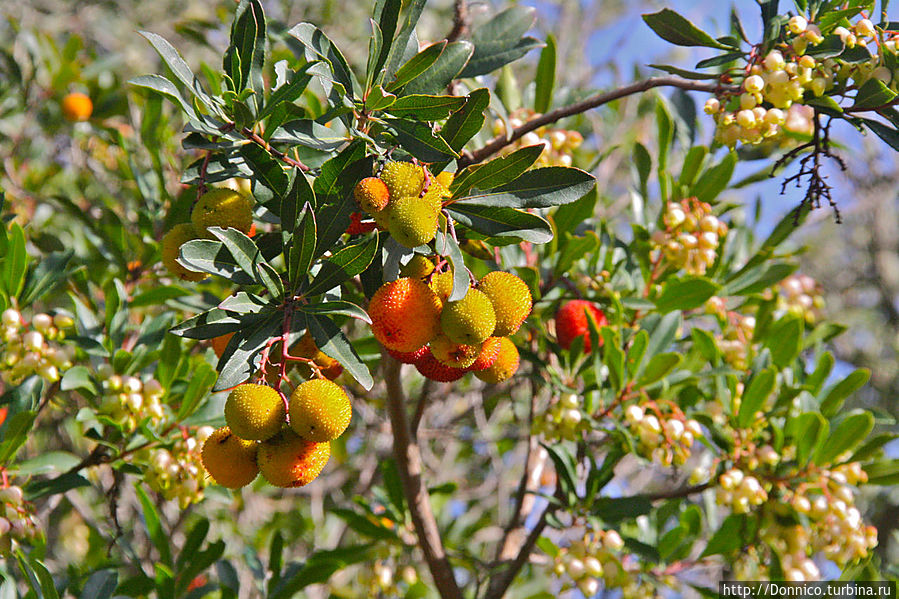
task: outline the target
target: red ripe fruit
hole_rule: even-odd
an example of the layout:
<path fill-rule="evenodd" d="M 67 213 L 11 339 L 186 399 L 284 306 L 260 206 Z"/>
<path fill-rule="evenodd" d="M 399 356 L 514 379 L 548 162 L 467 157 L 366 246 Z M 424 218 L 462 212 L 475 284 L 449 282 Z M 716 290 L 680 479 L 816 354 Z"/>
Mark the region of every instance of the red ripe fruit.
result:
<path fill-rule="evenodd" d="M 569 349 L 575 338 L 584 336 L 584 352 L 588 354 L 591 350 L 589 318 L 594 319 L 597 328 L 609 324 L 605 314 L 597 306 L 586 300 L 572 300 L 563 305 L 558 311 L 555 318 L 557 339 L 560 345 L 565 349 Z M 600 337 L 600 346 L 603 341 Z"/>
<path fill-rule="evenodd" d="M 423 357 L 415 363 L 416 369 L 424 376 L 429 379 L 440 382 L 452 382 L 461 378 L 466 374 L 467 370 L 448 366 L 442 363 L 435 358 L 428 348 L 425 348 L 427 351 Z"/>
<path fill-rule="evenodd" d="M 350 214 L 351 221 L 346 230 L 346 234 L 352 235 L 360 235 L 374 230 L 378 226 L 373 222 L 362 222 L 362 214 L 359 212 L 354 212 Z"/>
<path fill-rule="evenodd" d="M 413 352 L 401 352 L 390 349 L 386 351 L 395 359 L 401 363 L 406 364 L 415 364 L 423 358 L 427 354 L 429 354 L 429 350 L 427 346 L 424 346 Z"/>
<path fill-rule="evenodd" d="M 484 370 L 493 366 L 499 356 L 501 347 L 500 337 L 489 337 L 483 344 L 480 352 L 474 363 L 465 370 L 471 371 L 477 371 Z"/>

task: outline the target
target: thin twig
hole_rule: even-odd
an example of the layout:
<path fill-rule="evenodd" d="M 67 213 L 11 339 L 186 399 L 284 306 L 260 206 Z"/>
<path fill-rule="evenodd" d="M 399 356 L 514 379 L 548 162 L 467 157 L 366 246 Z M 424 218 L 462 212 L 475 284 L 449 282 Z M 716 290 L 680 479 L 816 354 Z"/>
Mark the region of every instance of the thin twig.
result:
<path fill-rule="evenodd" d="M 405 410 L 405 398 L 400 375 L 401 364 L 384 351 L 382 357 L 384 368 L 384 377 L 387 389 L 387 403 L 393 434 L 394 454 L 402 482 L 404 493 L 420 545 L 434 581 L 434 585 L 442 599 L 462 599 L 463 595 L 456 581 L 440 536 L 439 530 L 430 505 L 427 489 L 422 478 L 422 463 L 420 450 L 416 441 L 410 431 Z"/>
<path fill-rule="evenodd" d="M 491 578 L 485 595 L 483 599 L 500 599 L 504 595 L 515 578 L 527 562 L 535 546 L 547 524 L 547 519 L 550 513 L 556 509 L 554 505 L 550 504 L 544 510 L 522 546 L 516 558 L 509 563 L 506 569 Z"/>
<path fill-rule="evenodd" d="M 245 127 L 239 131 L 244 137 L 261 147 L 274 157 L 284 162 L 289 165 L 299 169 L 305 172 L 310 170 L 310 167 L 271 146 L 267 141 L 249 128 Z"/>
<path fill-rule="evenodd" d="M 511 136 L 500 135 L 481 148 L 465 155 L 459 159 L 459 168 L 478 163 L 490 157 L 526 134 L 539 128 L 567 117 L 582 113 L 613 101 L 658 87 L 673 87 L 685 90 L 713 93 L 731 90 L 718 83 L 705 83 L 672 76 L 670 77 L 655 77 L 633 83 L 608 92 L 600 93 L 576 103 L 550 111 L 525 123 L 512 131 Z"/>
<path fill-rule="evenodd" d="M 410 428 L 412 436 L 417 438 L 417 432 L 419 429 L 421 421 L 431 393 L 434 387 L 434 381 L 430 379 L 426 379 L 419 394 L 415 412 L 411 424 Z"/>
<path fill-rule="evenodd" d="M 454 9 L 454 14 L 453 27 L 446 37 L 447 42 L 452 42 L 467 34 L 469 29 L 469 17 L 467 0 L 455 0 Z"/>

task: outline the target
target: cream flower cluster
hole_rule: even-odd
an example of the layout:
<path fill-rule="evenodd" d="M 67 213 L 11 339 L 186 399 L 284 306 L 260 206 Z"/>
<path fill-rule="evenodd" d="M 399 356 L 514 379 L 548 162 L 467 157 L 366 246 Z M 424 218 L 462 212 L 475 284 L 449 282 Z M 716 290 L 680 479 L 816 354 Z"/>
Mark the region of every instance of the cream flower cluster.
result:
<path fill-rule="evenodd" d="M 30 322 L 26 322 L 21 313 L 16 309 L 8 308 L 0 316 L 0 377 L 5 382 L 15 385 L 35 374 L 51 383 L 57 382 L 64 371 L 71 367 L 74 350 L 71 346 L 59 344 L 65 337 L 64 330 L 74 325 L 72 318 L 65 315 L 50 316 L 44 313 L 34 314 Z"/>

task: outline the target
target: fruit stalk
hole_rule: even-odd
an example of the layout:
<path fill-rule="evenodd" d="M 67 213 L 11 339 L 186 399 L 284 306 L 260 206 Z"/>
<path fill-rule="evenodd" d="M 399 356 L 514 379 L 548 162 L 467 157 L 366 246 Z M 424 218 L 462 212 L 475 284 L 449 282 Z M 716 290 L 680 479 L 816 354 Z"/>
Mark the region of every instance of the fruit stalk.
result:
<path fill-rule="evenodd" d="M 401 364 L 383 350 L 384 378 L 387 389 L 387 404 L 394 440 L 394 452 L 406 500 L 419 541 L 435 585 L 442 599 L 462 599 L 462 594 L 455 579 L 430 505 L 428 492 L 422 477 L 422 462 L 417 440 L 410 431 L 405 409 L 405 396 L 402 386 L 400 372 Z"/>

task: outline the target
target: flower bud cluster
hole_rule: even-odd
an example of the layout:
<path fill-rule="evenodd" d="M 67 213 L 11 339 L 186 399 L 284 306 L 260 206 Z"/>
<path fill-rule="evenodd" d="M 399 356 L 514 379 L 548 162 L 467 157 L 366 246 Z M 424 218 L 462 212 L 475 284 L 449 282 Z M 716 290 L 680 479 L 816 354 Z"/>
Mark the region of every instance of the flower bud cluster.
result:
<path fill-rule="evenodd" d="M 201 426 L 191 435 L 186 432 L 169 448 L 155 448 L 138 457 L 150 466 L 145 474 L 145 481 L 167 500 L 177 499 L 182 509 L 203 499 L 203 490 L 207 483 L 206 472 L 201 459 L 202 445 L 215 429 L 210 426 Z"/>
<path fill-rule="evenodd" d="M 737 468 L 732 468 L 721 475 L 718 480 L 718 486 L 716 490 L 716 503 L 730 507 L 733 512 L 739 514 L 749 513 L 752 509 L 765 503 L 768 498 L 768 494 L 763 485 L 757 478 Z"/>
<path fill-rule="evenodd" d="M 701 427 L 697 421 L 670 414 L 663 416 L 658 412 L 644 409 L 636 405 L 630 405 L 625 410 L 625 423 L 638 440 L 637 450 L 639 454 L 663 466 L 683 465 L 690 456 L 694 441 L 703 435 Z"/>
<path fill-rule="evenodd" d="M 572 166 L 572 153 L 583 143 L 583 136 L 576 131 L 554 128 L 544 126 L 526 134 L 505 148 L 502 153 L 507 154 L 519 149 L 540 144 L 544 144 L 544 149 L 540 156 L 535 163 L 536 167 L 555 166 Z M 508 123 L 512 130 L 541 115 L 531 109 L 518 109 L 511 114 Z M 493 132 L 495 136 L 506 135 L 506 127 L 503 120 L 497 119 L 493 126 Z"/>
<path fill-rule="evenodd" d="M 652 242 L 663 253 L 666 260 L 678 268 L 695 275 L 702 275 L 706 273 L 707 268 L 715 262 L 720 241 L 727 233 L 728 226 L 711 213 L 711 207 L 708 203 L 700 202 L 694 197 L 677 202 L 669 202 L 663 216 L 665 230 L 657 230 L 652 237 Z"/>
<path fill-rule="evenodd" d="M 25 501 L 22 489 L 17 486 L 8 486 L 0 489 L 0 555 L 9 555 L 14 543 L 31 543 L 41 535 L 38 523 L 33 514 L 31 504 Z"/>
<path fill-rule="evenodd" d="M 30 322 L 26 322 L 20 312 L 11 307 L 0 314 L 0 380 L 16 386 L 26 378 L 36 374 L 49 383 L 57 382 L 64 371 L 71 367 L 74 350 L 71 346 L 59 344 L 65 337 L 64 329 L 71 328 L 75 324 L 71 317 L 60 314 L 53 316 L 43 313 L 35 314 Z"/>
<path fill-rule="evenodd" d="M 134 431 L 141 422 L 148 418 L 154 425 L 162 422 L 168 417 L 161 401 L 166 391 L 156 379 L 142 381 L 139 377 L 115 375 L 110 364 L 102 364 L 98 369 L 98 376 L 101 381 L 103 394 L 98 407 L 98 413 L 108 417 L 128 431 Z"/>
<path fill-rule="evenodd" d="M 577 587 L 584 596 L 591 597 L 596 595 L 602 583 L 608 589 L 623 587 L 632 583 L 633 577 L 623 569 L 621 562 L 621 552 L 624 547 L 623 540 L 616 530 L 589 531 L 582 539 L 572 542 L 570 546 L 560 548 L 551 566 L 552 574 L 565 580 L 563 589 Z"/>
<path fill-rule="evenodd" d="M 368 596 L 375 597 L 400 597 L 405 595 L 405 591 L 401 587 L 401 583 L 405 584 L 407 588 L 419 582 L 419 575 L 415 568 L 410 565 L 399 567 L 387 559 L 378 559 L 371 569 L 365 568 L 360 569 L 358 575 L 359 585 L 368 588 Z"/>
<path fill-rule="evenodd" d="M 583 411 L 580 399 L 577 395 L 568 393 L 561 396 L 558 401 L 553 402 L 541 418 L 536 419 L 533 429 L 535 434 L 541 434 L 548 440 L 576 440 L 581 432 L 591 429 L 587 414 Z"/>
<path fill-rule="evenodd" d="M 744 315 L 737 312 L 726 312 L 726 323 L 720 336 L 715 339 L 726 363 L 738 370 L 744 370 L 748 367 L 752 351 L 752 339 L 756 323 L 755 317 L 750 315 Z"/>
<path fill-rule="evenodd" d="M 793 274 L 778 285 L 778 309 L 800 316 L 809 323 L 814 323 L 820 315 L 820 310 L 825 306 L 821 288 L 814 279 L 807 275 Z"/>

